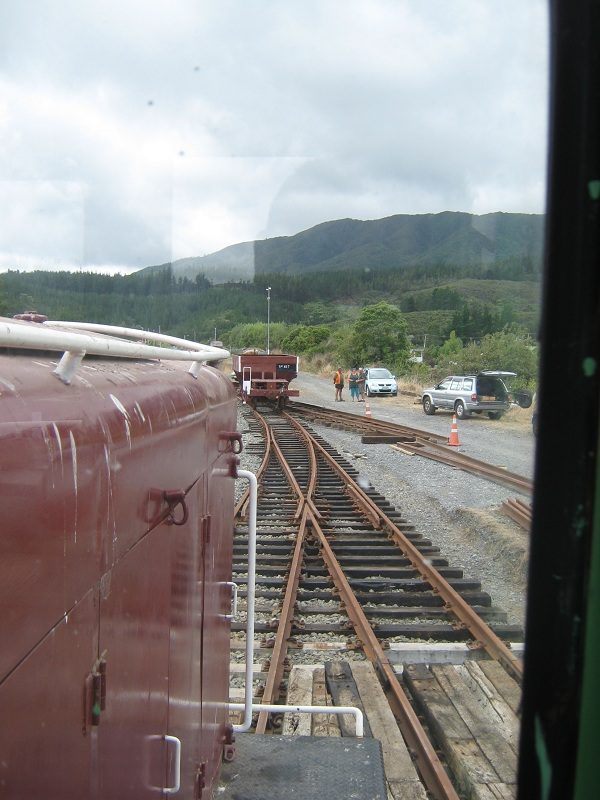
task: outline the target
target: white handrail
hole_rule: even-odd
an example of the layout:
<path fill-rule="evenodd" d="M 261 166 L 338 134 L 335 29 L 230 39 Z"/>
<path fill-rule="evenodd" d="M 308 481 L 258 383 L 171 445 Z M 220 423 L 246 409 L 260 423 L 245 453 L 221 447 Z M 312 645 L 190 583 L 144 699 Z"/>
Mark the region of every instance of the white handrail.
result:
<path fill-rule="evenodd" d="M 0 320 L 0 346 L 18 348 L 63 351 L 64 355 L 55 372 L 64 383 L 70 382 L 83 357 L 87 354 L 129 358 L 187 361 L 193 362 L 189 371 L 195 378 L 200 364 L 206 361 L 219 360 L 230 355 L 227 350 L 160 334 L 122 327 L 98 325 L 91 323 L 57 322 L 33 323 Z M 150 340 L 173 345 L 183 345 L 186 349 L 159 347 L 141 343 Z M 128 337 L 139 341 L 126 341 L 113 337 L 117 335 Z M 85 331 L 102 332 L 110 335 L 97 336 Z M 72 327 L 84 332 L 73 332 Z M 56 330 L 59 326 L 66 330 Z"/>
<path fill-rule="evenodd" d="M 193 341 L 151 331 L 145 331 L 135 328 L 107 325 L 95 323 L 63 321 L 47 321 L 42 324 L 48 326 L 61 327 L 135 339 L 141 341 L 147 341 L 160 342 L 191 351 L 201 352 L 206 360 L 216 360 L 228 357 L 230 352 L 222 348 L 218 348 Z"/>
<path fill-rule="evenodd" d="M 243 706 L 244 712 L 244 718 L 242 724 L 233 726 L 234 732 L 247 732 L 252 726 L 252 698 L 253 694 L 252 671 L 254 652 L 254 621 L 256 566 L 257 509 L 258 484 L 256 476 L 252 472 L 245 470 L 238 470 L 237 477 L 247 479 L 249 483 L 248 525 L 247 611 L 246 615 L 245 682 L 245 698 Z"/>
<path fill-rule="evenodd" d="M 344 706 L 316 706 L 265 704 L 251 704 L 251 708 L 254 713 L 266 712 L 271 713 L 305 713 L 313 715 L 321 714 L 344 715 L 354 715 L 356 727 L 355 732 L 356 737 L 360 738 L 364 736 L 364 716 L 362 711 L 358 707 Z M 229 708 L 233 710 L 243 710 L 246 706 L 241 703 L 229 703 Z M 233 726 L 235 731 L 240 729 L 236 726 Z"/>
<path fill-rule="evenodd" d="M 362 737 L 364 732 L 363 712 L 356 707 L 342 706 L 304 706 L 252 704 L 253 695 L 252 670 L 254 655 L 254 639 L 255 621 L 254 617 L 255 601 L 257 524 L 257 502 L 258 488 L 257 479 L 254 473 L 244 470 L 238 470 L 236 475 L 249 481 L 248 528 L 247 609 L 246 613 L 245 682 L 244 703 L 229 703 L 229 709 L 244 710 L 244 718 L 241 724 L 233 726 L 234 732 L 241 733 L 249 731 L 252 725 L 252 714 L 258 712 L 290 712 L 314 714 L 353 714 L 356 721 L 356 737 Z"/>

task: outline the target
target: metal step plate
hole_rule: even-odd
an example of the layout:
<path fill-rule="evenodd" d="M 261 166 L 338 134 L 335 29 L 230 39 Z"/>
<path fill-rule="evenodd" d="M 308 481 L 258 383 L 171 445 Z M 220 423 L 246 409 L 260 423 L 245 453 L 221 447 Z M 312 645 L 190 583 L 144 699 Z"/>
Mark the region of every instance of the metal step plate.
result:
<path fill-rule="evenodd" d="M 240 734 L 235 739 L 236 756 L 232 763 L 223 763 L 220 782 L 214 796 L 222 800 L 267 800 L 271 798 L 291 798 L 297 800 L 366 800 L 386 800 L 385 780 L 380 741 L 372 738 L 357 739 L 353 738 Z"/>

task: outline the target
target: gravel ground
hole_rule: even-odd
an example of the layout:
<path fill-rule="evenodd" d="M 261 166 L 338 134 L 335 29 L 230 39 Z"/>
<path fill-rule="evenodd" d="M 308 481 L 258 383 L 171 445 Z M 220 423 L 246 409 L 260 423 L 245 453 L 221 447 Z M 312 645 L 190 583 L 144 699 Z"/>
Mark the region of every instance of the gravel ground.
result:
<path fill-rule="evenodd" d="M 514 491 L 418 456 L 406 456 L 387 445 L 362 445 L 357 435 L 314 424 L 314 429 L 359 468 L 361 480 L 374 486 L 424 535 L 431 539 L 452 566 L 463 568 L 465 577 L 477 579 L 492 598 L 493 605 L 507 611 L 509 623 L 524 625 L 526 576 L 528 556 L 528 534 L 499 511 L 500 504 L 508 498 L 517 496 Z M 471 418 L 460 423 L 461 451 L 491 463 L 502 464 L 510 471 L 533 477 L 534 443 L 530 427 L 530 413 L 516 408 L 499 421 Z M 370 398 L 372 416 L 448 435 L 452 415 L 439 413 L 433 417 L 427 417 L 411 398 Z M 335 403 L 333 386 L 330 380 L 302 373 L 295 384 L 300 390 L 302 400 L 338 409 L 342 413 L 363 413 L 364 405 L 351 403 L 349 396 L 343 404 Z M 255 471 L 257 460 L 242 453 L 242 467 Z M 240 431 L 248 429 L 242 417 Z"/>

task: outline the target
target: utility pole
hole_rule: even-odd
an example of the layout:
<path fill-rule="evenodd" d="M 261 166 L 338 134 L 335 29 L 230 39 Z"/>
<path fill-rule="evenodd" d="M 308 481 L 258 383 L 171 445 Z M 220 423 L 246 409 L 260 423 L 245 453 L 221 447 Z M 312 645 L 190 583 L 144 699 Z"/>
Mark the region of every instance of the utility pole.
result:
<path fill-rule="evenodd" d="M 270 306 L 271 288 L 270 286 L 266 288 L 267 296 L 267 354 L 270 354 Z"/>

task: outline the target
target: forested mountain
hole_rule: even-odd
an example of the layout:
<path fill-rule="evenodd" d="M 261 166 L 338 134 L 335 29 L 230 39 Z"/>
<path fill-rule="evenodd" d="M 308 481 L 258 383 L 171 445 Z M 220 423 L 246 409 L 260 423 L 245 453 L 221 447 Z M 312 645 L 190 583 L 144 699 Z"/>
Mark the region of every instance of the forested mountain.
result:
<path fill-rule="evenodd" d="M 447 212 L 435 215 L 399 216 L 367 222 L 344 220 L 324 223 L 294 236 L 234 245 L 210 256 L 147 268 L 130 275 L 102 275 L 89 272 L 10 271 L 0 276 L 0 312 L 9 315 L 34 309 L 54 319 L 82 320 L 155 330 L 205 341 L 215 336 L 235 347 L 239 327 L 254 323 L 263 325 L 267 314 L 265 287 L 271 287 L 270 322 L 281 325 L 281 335 L 292 326 L 323 326 L 338 340 L 364 307 L 386 301 L 401 310 L 414 341 L 443 342 L 452 330 L 469 341 L 514 324 L 530 334 L 536 334 L 543 221 L 541 216 L 498 213 L 480 216 Z M 249 269 L 246 279 L 239 279 Z"/>
<path fill-rule="evenodd" d="M 157 272 L 171 267 L 175 278 L 184 277 L 191 279 L 200 274 L 215 283 L 252 279 L 256 274 L 271 273 L 304 274 L 308 272 L 327 272 L 351 269 L 388 270 L 428 264 L 441 265 L 488 265 L 515 257 L 527 257 L 539 264 L 542 250 L 544 218 L 540 215 L 494 213 L 481 216 L 456 212 L 444 212 L 439 214 L 401 215 L 370 221 L 346 219 L 326 222 L 295 235 L 235 244 L 210 255 L 186 258 L 144 269 L 140 273 Z"/>
<path fill-rule="evenodd" d="M 193 280 L 175 277 L 170 267 L 157 271 L 141 271 L 128 276 L 44 271 L 26 272 L 10 271 L 0 276 L 0 312 L 9 315 L 34 309 L 54 319 L 83 320 L 163 331 L 204 341 L 213 338 L 216 329 L 220 338 L 227 342 L 231 331 L 241 324 L 266 321 L 266 287 L 271 286 L 271 322 L 292 325 L 327 324 L 333 331 L 353 320 L 363 307 L 384 300 L 399 307 L 407 319 L 409 335 L 442 343 L 452 329 L 468 338 L 476 338 L 514 322 L 535 335 L 539 308 L 539 265 L 527 257 L 513 258 L 484 265 L 427 265 L 379 270 L 357 269 L 292 275 L 284 273 L 259 274 L 251 281 L 212 285 L 205 277 L 198 276 Z"/>
<path fill-rule="evenodd" d="M 254 256 L 255 248 L 255 242 L 244 242 L 229 246 L 215 253 L 201 257 L 189 257 L 139 270 L 137 274 L 150 274 L 162 272 L 170 268 L 175 278 L 185 278 L 193 280 L 197 275 L 203 275 L 214 283 L 222 283 L 252 279 L 255 273 L 254 268 L 255 260 Z"/>

